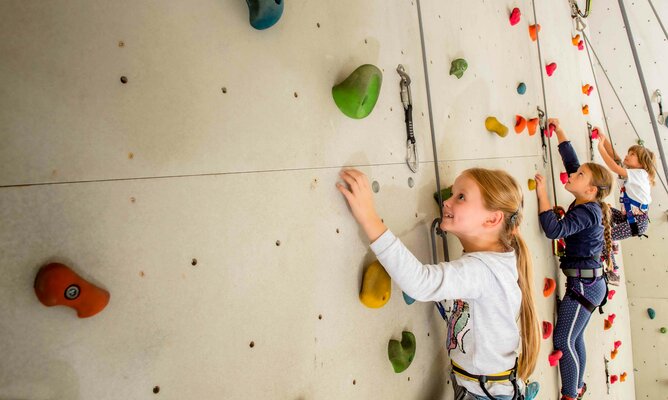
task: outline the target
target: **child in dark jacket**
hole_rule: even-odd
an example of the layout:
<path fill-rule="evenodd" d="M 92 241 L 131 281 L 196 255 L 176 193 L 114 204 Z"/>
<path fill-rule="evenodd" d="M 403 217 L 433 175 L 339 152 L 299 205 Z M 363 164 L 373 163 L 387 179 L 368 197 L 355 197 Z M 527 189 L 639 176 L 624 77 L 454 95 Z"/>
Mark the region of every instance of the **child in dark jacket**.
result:
<path fill-rule="evenodd" d="M 559 362 L 562 385 L 562 400 L 574 400 L 583 394 L 585 385 L 583 380 L 586 358 L 584 331 L 595 308 L 601 304 L 606 296 L 607 290 L 601 256 L 610 254 L 610 249 L 612 244 L 610 222 L 610 207 L 603 201 L 610 193 L 614 178 L 607 169 L 595 163 L 579 164 L 577 156 L 559 123 L 559 119 L 549 119 L 548 123 L 555 126 L 559 145 L 559 151 L 569 178 L 564 188 L 576 197 L 562 220 L 553 212 L 548 198 L 544 176 L 536 175 L 540 225 L 549 239 L 565 238 L 565 255 L 560 258 L 560 268 L 567 277 L 567 291 L 559 306 L 556 327 L 554 333 L 554 349 L 562 351 L 563 355 Z"/>

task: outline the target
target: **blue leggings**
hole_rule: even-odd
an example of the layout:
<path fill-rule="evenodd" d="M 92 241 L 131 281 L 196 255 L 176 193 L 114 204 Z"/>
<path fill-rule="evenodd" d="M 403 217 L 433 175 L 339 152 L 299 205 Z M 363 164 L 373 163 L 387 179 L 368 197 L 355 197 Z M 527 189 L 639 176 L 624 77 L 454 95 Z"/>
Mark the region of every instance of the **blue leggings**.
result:
<path fill-rule="evenodd" d="M 577 397 L 578 390 L 582 387 L 586 361 L 586 352 L 584 338 L 584 332 L 592 314 L 577 301 L 568 296 L 564 296 L 559 306 L 557 320 L 553 338 L 555 349 L 562 351 L 563 355 L 559 362 L 562 385 L 561 394 L 571 397 Z M 592 304 L 600 305 L 606 294 L 606 283 L 602 277 L 594 279 L 577 278 L 567 277 L 567 287 L 585 296 Z"/>

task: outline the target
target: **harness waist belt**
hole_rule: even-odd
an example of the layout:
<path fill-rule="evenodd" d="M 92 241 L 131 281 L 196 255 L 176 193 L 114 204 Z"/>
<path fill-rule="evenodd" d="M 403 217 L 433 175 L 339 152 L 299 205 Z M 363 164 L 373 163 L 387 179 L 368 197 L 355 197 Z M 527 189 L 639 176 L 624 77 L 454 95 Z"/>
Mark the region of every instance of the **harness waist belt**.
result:
<path fill-rule="evenodd" d="M 488 375 L 478 375 L 472 374 L 468 372 L 459 366 L 453 361 L 451 361 L 452 367 L 454 372 L 459 375 L 466 379 L 477 382 L 481 380 L 484 382 L 498 382 L 509 381 L 514 378 L 515 374 L 515 370 L 511 369 L 500 373 Z"/>
<path fill-rule="evenodd" d="M 562 269 L 563 273 L 568 277 L 589 278 L 597 278 L 604 275 L 603 268 L 599 267 L 594 269 Z"/>

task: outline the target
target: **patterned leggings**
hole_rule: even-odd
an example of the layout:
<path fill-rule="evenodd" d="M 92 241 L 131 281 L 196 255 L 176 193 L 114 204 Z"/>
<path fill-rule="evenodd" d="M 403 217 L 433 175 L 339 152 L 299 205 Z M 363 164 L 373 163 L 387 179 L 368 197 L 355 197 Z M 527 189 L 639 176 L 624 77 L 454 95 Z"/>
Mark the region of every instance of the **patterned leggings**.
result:
<path fill-rule="evenodd" d="M 631 228 L 625 214 L 620 210 L 615 208 L 611 208 L 612 216 L 611 224 L 612 226 L 612 240 L 619 241 L 631 237 Z M 647 230 L 649 223 L 648 218 L 646 214 L 635 215 L 636 222 L 638 223 L 639 234 L 644 234 Z"/>
<path fill-rule="evenodd" d="M 553 338 L 554 349 L 562 351 L 563 355 L 559 362 L 562 386 L 561 394 L 571 397 L 577 397 L 578 390 L 584 386 L 583 380 L 586 361 L 586 353 L 584 339 L 584 332 L 592 314 L 578 302 L 569 296 L 564 296 L 559 306 L 557 320 Z M 600 305 L 606 293 L 606 283 L 602 277 L 595 279 L 567 277 L 567 287 L 583 295 L 593 304 Z"/>

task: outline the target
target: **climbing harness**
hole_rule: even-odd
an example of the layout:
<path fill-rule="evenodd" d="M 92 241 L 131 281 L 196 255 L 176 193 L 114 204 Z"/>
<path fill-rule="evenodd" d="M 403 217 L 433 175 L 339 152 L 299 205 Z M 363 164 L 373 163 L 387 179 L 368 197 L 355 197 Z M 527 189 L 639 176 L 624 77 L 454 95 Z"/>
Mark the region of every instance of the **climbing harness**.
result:
<path fill-rule="evenodd" d="M 469 373 L 453 361 L 451 361 L 452 369 L 453 373 L 467 380 L 478 382 L 485 395 L 489 397 L 490 400 L 495 400 L 495 397 L 490 394 L 486 387 L 486 382 L 504 382 L 508 381 L 512 383 L 514 391 L 513 400 L 523 400 L 524 396 L 520 392 L 517 382 L 517 358 L 513 368 L 499 373 L 488 375 L 477 375 Z M 455 399 L 466 399 L 467 390 L 457 385 L 455 380 L 453 378 L 453 382 L 456 388 Z"/>
<path fill-rule="evenodd" d="M 609 290 L 607 276 L 604 272 L 603 267 L 592 269 L 562 269 L 563 273 L 567 276 L 570 277 L 590 279 L 595 279 L 590 284 L 584 283 L 582 284 L 586 286 L 593 285 L 595 281 L 601 277 L 605 280 L 606 288 L 606 292 L 600 305 L 596 305 L 591 302 L 582 294 L 574 290 L 572 287 L 568 286 L 565 295 L 576 301 L 591 313 L 592 313 L 598 308 L 600 314 L 604 314 L 603 307 L 607 302 Z"/>
<path fill-rule="evenodd" d="M 405 113 L 405 119 L 407 134 L 407 147 L 406 162 L 410 170 L 415 173 L 418 171 L 419 163 L 415 137 L 413 132 L 412 109 L 412 101 L 410 87 L 411 80 L 409 76 L 405 71 L 403 65 L 399 64 L 397 68 L 397 71 L 401 78 L 400 83 L 401 93 L 401 99 Z"/>
<path fill-rule="evenodd" d="M 624 205 L 624 208 L 626 212 L 626 217 L 631 229 L 632 236 L 643 236 L 647 238 L 648 235 L 640 234 L 637 222 L 634 215 L 632 207 L 635 206 L 642 212 L 646 214 L 649 208 L 648 204 L 643 204 L 629 197 L 624 187 L 621 188 L 619 202 Z"/>
<path fill-rule="evenodd" d="M 654 93 L 654 96 L 658 104 L 659 108 L 659 114 L 657 118 L 657 122 L 661 125 L 665 125 L 663 124 L 666 123 L 666 120 L 663 113 L 662 100 L 661 92 L 658 88 Z"/>

